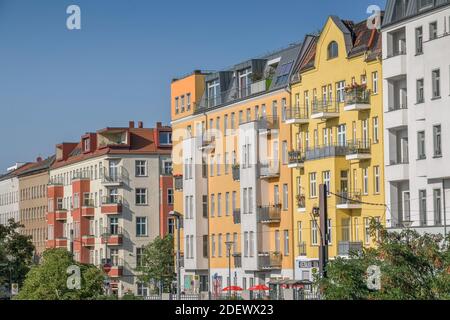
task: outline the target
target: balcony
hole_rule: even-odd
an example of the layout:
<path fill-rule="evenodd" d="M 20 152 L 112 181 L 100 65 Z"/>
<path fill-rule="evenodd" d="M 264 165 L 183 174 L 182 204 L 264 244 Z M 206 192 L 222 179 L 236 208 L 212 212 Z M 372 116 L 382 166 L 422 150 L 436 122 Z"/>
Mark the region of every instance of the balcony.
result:
<path fill-rule="evenodd" d="M 258 265 L 260 270 L 274 270 L 281 269 L 282 267 L 282 254 L 279 252 L 260 252 L 258 255 Z"/>
<path fill-rule="evenodd" d="M 234 268 L 241 268 L 242 266 L 242 254 L 240 253 L 236 253 L 232 254 L 234 262 Z"/>
<path fill-rule="evenodd" d="M 214 150 L 215 146 L 216 138 L 212 133 L 205 133 L 202 138 L 201 145 L 199 149 L 203 151 L 209 151 Z"/>
<path fill-rule="evenodd" d="M 63 186 L 64 184 L 64 179 L 61 177 L 52 177 L 54 178 L 50 178 L 49 181 L 48 185 L 51 186 Z"/>
<path fill-rule="evenodd" d="M 67 219 L 67 215 L 68 211 L 66 209 L 60 208 L 55 211 L 55 220 L 60 221 L 66 221 Z"/>
<path fill-rule="evenodd" d="M 95 213 L 95 203 L 93 199 L 84 199 L 83 204 L 81 210 L 81 215 L 84 217 L 89 217 L 87 218 L 94 217 Z"/>
<path fill-rule="evenodd" d="M 82 246 L 85 247 L 91 247 L 95 246 L 95 236 L 93 235 L 86 235 L 82 236 Z"/>
<path fill-rule="evenodd" d="M 326 120 L 335 118 L 339 117 L 339 102 L 335 101 L 315 101 L 312 105 L 312 111 L 311 118 L 314 119 L 321 119 Z"/>
<path fill-rule="evenodd" d="M 125 171 L 123 167 L 118 167 L 114 169 L 113 170 L 105 168 L 104 168 L 102 173 L 101 176 L 101 180 L 103 185 L 113 187 L 118 187 L 125 183 L 126 179 L 126 176 Z"/>
<path fill-rule="evenodd" d="M 407 75 L 407 59 L 406 50 L 399 50 L 401 51 L 391 53 L 387 57 L 383 62 L 383 75 L 385 79 L 389 79 L 397 77 L 403 75 Z"/>
<path fill-rule="evenodd" d="M 260 179 L 269 179 L 278 178 L 280 175 L 280 166 L 279 161 L 267 161 L 269 162 L 261 163 L 260 166 Z"/>
<path fill-rule="evenodd" d="M 182 191 L 183 189 L 183 175 L 178 175 L 174 176 L 174 182 L 175 190 L 178 191 Z"/>
<path fill-rule="evenodd" d="M 240 165 L 238 164 L 236 164 L 232 166 L 232 173 L 233 181 L 240 181 Z"/>
<path fill-rule="evenodd" d="M 296 107 L 298 108 L 291 109 L 287 109 L 286 111 L 286 115 L 285 124 L 291 125 L 298 124 L 308 124 L 309 122 L 309 117 L 308 108 L 306 107 Z"/>
<path fill-rule="evenodd" d="M 354 140 L 347 142 L 347 149 L 346 160 L 364 160 L 371 159 L 371 141 L 369 140 L 358 140 L 352 141 Z"/>
<path fill-rule="evenodd" d="M 234 209 L 233 212 L 233 223 L 236 224 L 241 224 L 241 210 L 239 209 Z"/>
<path fill-rule="evenodd" d="M 280 127 L 280 122 L 278 117 L 270 116 L 264 116 L 259 119 L 258 124 L 259 133 L 262 134 L 269 134 L 273 130 L 278 130 Z"/>
<path fill-rule="evenodd" d="M 107 274 L 110 278 L 118 278 L 122 276 L 123 274 L 123 265 L 119 264 L 121 263 L 114 264 L 113 262 L 113 264 L 111 267 L 111 268 Z"/>
<path fill-rule="evenodd" d="M 338 157 L 347 155 L 347 146 L 338 144 L 331 144 L 327 145 L 319 146 L 311 148 L 306 151 L 306 161 L 318 160 L 319 159 Z"/>
<path fill-rule="evenodd" d="M 304 168 L 304 164 L 306 159 L 305 153 L 304 153 L 300 151 L 291 151 L 290 153 L 289 151 L 288 158 L 289 156 L 288 168 L 295 169 L 299 169 Z"/>
<path fill-rule="evenodd" d="M 349 210 L 356 209 L 361 209 L 362 207 L 361 200 L 362 202 L 361 194 L 362 193 L 358 191 L 356 192 L 342 192 L 338 191 L 337 196 L 337 209 Z"/>
<path fill-rule="evenodd" d="M 296 196 L 297 207 L 297 211 L 300 212 L 306 212 L 306 196 L 304 194 L 300 194 Z"/>
<path fill-rule="evenodd" d="M 75 172 L 71 180 L 72 180 L 73 183 L 76 180 L 91 180 L 91 173 L 88 171 L 78 171 L 80 172 Z"/>
<path fill-rule="evenodd" d="M 298 243 L 299 255 L 300 256 L 307 256 L 307 246 L 306 242 L 300 242 L 302 243 Z"/>
<path fill-rule="evenodd" d="M 67 238 L 56 238 L 55 241 L 55 248 L 67 248 L 68 242 Z"/>
<path fill-rule="evenodd" d="M 278 205 L 263 206 L 259 207 L 258 210 L 258 214 L 259 222 L 263 224 L 269 224 L 280 223 L 281 221 L 281 204 L 276 204 Z"/>
<path fill-rule="evenodd" d="M 340 241 L 339 241 L 338 246 L 338 255 L 346 257 L 350 255 L 350 253 L 357 253 L 362 252 L 363 247 L 363 243 L 361 242 Z"/>
<path fill-rule="evenodd" d="M 404 104 L 392 106 L 388 110 L 385 114 L 384 119 L 385 128 L 388 129 L 393 129 L 407 126 L 408 124 L 408 108 L 407 103 L 404 103 Z"/>
<path fill-rule="evenodd" d="M 409 164 L 407 161 L 403 162 L 399 161 L 400 162 L 391 162 L 390 165 L 385 166 L 385 172 L 386 180 L 394 182 L 395 181 L 402 181 L 409 180 L 410 176 L 409 173 Z"/>
<path fill-rule="evenodd" d="M 365 87 L 362 87 L 358 88 L 352 89 L 346 92 L 345 100 L 344 111 L 353 111 L 370 110 L 371 106 L 370 101 L 370 90 L 366 90 Z"/>
<path fill-rule="evenodd" d="M 118 246 L 122 245 L 123 241 L 123 232 L 121 227 L 115 227 L 117 228 L 112 228 L 106 229 L 102 235 L 102 244 L 105 244 L 109 246 Z"/>
<path fill-rule="evenodd" d="M 117 215 L 122 213 L 122 197 L 117 195 L 118 196 L 105 196 L 102 198 L 101 211 L 102 214 L 111 215 Z"/>

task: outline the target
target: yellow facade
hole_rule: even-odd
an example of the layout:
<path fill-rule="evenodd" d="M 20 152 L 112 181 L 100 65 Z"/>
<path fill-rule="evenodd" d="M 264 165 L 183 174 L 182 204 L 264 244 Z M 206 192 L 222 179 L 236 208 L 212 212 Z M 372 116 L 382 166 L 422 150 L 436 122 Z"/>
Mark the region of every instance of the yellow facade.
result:
<path fill-rule="evenodd" d="M 295 111 L 291 119 L 292 133 L 292 151 L 290 164 L 293 169 L 294 213 L 296 264 L 300 266 L 302 261 L 316 260 L 319 256 L 320 234 L 318 218 L 313 215 L 314 208 L 319 207 L 319 184 L 329 184 L 328 211 L 329 225 L 328 229 L 331 233 L 331 241 L 329 245 L 329 257 L 345 256 L 349 249 L 374 245 L 374 240 L 367 233 L 367 225 L 372 217 L 385 223 L 383 155 L 382 73 L 381 60 L 373 50 L 361 50 L 358 54 L 354 44 L 350 45 L 352 37 L 339 19 L 330 17 L 312 49 L 310 56 L 310 65 L 306 64 L 299 71 L 298 81 L 292 84 L 292 103 Z M 370 37 L 367 41 L 372 45 L 378 31 L 365 30 Z M 297 273 L 297 279 L 303 276 Z M 358 29 L 365 29 L 360 24 Z M 345 91 L 345 97 L 340 95 Z"/>

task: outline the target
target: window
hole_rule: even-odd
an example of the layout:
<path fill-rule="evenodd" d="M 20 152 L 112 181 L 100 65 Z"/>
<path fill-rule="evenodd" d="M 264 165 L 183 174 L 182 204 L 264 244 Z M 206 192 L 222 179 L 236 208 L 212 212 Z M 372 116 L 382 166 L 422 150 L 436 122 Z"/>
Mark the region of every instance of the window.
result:
<path fill-rule="evenodd" d="M 283 210 L 288 210 L 288 202 L 289 204 L 288 197 L 288 184 L 284 184 L 283 187 Z"/>
<path fill-rule="evenodd" d="M 279 187 L 278 185 L 274 185 L 274 203 L 275 205 L 279 205 L 280 204 L 279 191 Z"/>
<path fill-rule="evenodd" d="M 252 214 L 253 212 L 253 188 L 248 188 L 248 214 Z"/>
<path fill-rule="evenodd" d="M 255 232 L 251 231 L 249 233 L 249 255 L 250 257 L 254 257 L 254 247 L 255 249 L 254 243 L 255 239 L 254 238 L 254 233 Z"/>
<path fill-rule="evenodd" d="M 434 99 L 439 98 L 441 94 L 440 91 L 440 70 L 438 69 L 432 71 L 432 85 L 433 97 Z"/>
<path fill-rule="evenodd" d="M 372 88 L 373 94 L 378 94 L 379 87 L 378 84 L 378 72 L 373 72 L 372 75 Z"/>
<path fill-rule="evenodd" d="M 288 146 L 287 141 L 283 141 L 282 144 L 282 161 L 283 165 L 287 165 L 288 159 Z"/>
<path fill-rule="evenodd" d="M 318 227 L 317 222 L 316 220 L 312 220 L 311 223 L 311 243 L 313 246 L 317 246 L 318 244 Z"/>
<path fill-rule="evenodd" d="M 437 22 L 433 22 L 429 24 L 429 40 L 433 40 L 437 38 Z"/>
<path fill-rule="evenodd" d="M 137 217 L 136 220 L 136 236 L 140 237 L 144 237 L 147 236 L 147 218 L 145 217 Z"/>
<path fill-rule="evenodd" d="M 243 122 L 243 111 L 241 111 L 243 110 L 239 111 L 239 117 L 238 122 L 239 120 L 239 124 L 240 126 Z"/>
<path fill-rule="evenodd" d="M 175 99 L 175 113 L 178 114 L 179 112 L 179 99 L 177 96 Z"/>
<path fill-rule="evenodd" d="M 423 28 L 421 27 L 417 27 L 415 31 L 416 37 L 416 55 L 419 55 L 423 53 Z"/>
<path fill-rule="evenodd" d="M 216 155 L 216 159 L 217 171 L 217 176 L 220 176 L 221 174 L 221 155 Z"/>
<path fill-rule="evenodd" d="M 433 6 L 433 4 L 434 0 L 419 0 L 419 10 L 424 10 L 429 8 Z"/>
<path fill-rule="evenodd" d="M 317 188 L 316 173 L 311 173 L 309 174 L 310 186 L 310 198 L 314 198 L 317 197 Z"/>
<path fill-rule="evenodd" d="M 136 266 L 138 267 L 143 266 L 144 250 L 144 248 L 138 247 L 136 249 Z"/>
<path fill-rule="evenodd" d="M 228 125 L 228 115 L 227 113 L 224 117 L 223 128 L 224 135 L 227 135 Z"/>
<path fill-rule="evenodd" d="M 249 249 L 249 242 L 248 244 L 249 237 L 248 232 L 244 232 L 244 257 L 248 257 Z"/>
<path fill-rule="evenodd" d="M 426 190 L 419 190 L 419 207 L 420 225 L 422 226 L 426 226 L 427 224 L 427 194 Z"/>
<path fill-rule="evenodd" d="M 210 208 L 210 213 L 211 217 L 214 217 L 215 213 L 214 214 L 215 208 L 215 195 L 213 194 L 211 195 Z"/>
<path fill-rule="evenodd" d="M 216 253 L 216 245 L 215 236 L 213 233 L 211 236 L 211 256 L 214 257 L 215 257 Z"/>
<path fill-rule="evenodd" d="M 416 102 L 417 104 L 425 102 L 424 101 L 424 79 L 418 79 L 416 83 Z"/>
<path fill-rule="evenodd" d="M 328 59 L 334 59 L 334 58 L 338 57 L 338 46 L 337 42 L 333 41 L 328 45 Z"/>
<path fill-rule="evenodd" d="M 208 89 L 207 91 L 208 105 L 209 107 L 213 107 L 219 104 L 220 104 L 220 93 L 219 95 L 220 87 L 219 89 L 220 83 L 218 79 L 212 81 L 207 84 Z"/>
<path fill-rule="evenodd" d="M 330 179 L 331 175 L 330 171 L 326 171 L 322 173 L 323 183 L 326 187 L 327 193 L 328 196 L 330 191 Z"/>
<path fill-rule="evenodd" d="M 147 205 L 147 189 L 145 188 L 137 188 L 136 191 L 136 205 Z"/>
<path fill-rule="evenodd" d="M 375 194 L 379 194 L 380 192 L 380 182 L 381 184 L 380 175 L 380 167 L 378 166 L 374 166 L 374 178 L 375 176 L 374 183 L 374 192 Z"/>
<path fill-rule="evenodd" d="M 137 295 L 143 297 L 147 297 L 148 295 L 148 288 L 144 283 L 140 282 L 138 282 L 137 285 Z"/>
<path fill-rule="evenodd" d="M 185 110 L 185 97 L 183 94 L 181 97 L 181 112 L 183 113 Z"/>
<path fill-rule="evenodd" d="M 367 195 L 368 193 L 368 168 L 364 168 L 363 171 L 363 194 Z"/>
<path fill-rule="evenodd" d="M 433 191 L 434 213 L 434 224 L 437 225 L 441 225 L 442 221 L 441 216 L 441 191 L 440 189 L 436 189 Z"/>
<path fill-rule="evenodd" d="M 203 235 L 202 240 L 202 241 L 203 247 L 202 245 L 203 256 L 204 258 L 208 258 L 208 235 Z"/>
<path fill-rule="evenodd" d="M 187 111 L 190 111 L 191 107 L 191 95 L 189 92 L 186 96 L 186 101 L 187 101 L 186 103 Z"/>
<path fill-rule="evenodd" d="M 109 223 L 110 229 L 109 231 L 111 235 L 118 235 L 119 233 L 119 223 L 118 218 L 114 217 L 115 218 L 110 218 Z"/>
<path fill-rule="evenodd" d="M 426 159 L 425 140 L 425 132 L 423 131 L 417 133 L 418 139 L 418 159 L 421 160 Z"/>
<path fill-rule="evenodd" d="M 169 188 L 168 190 L 167 188 L 167 202 L 170 206 L 171 205 L 174 203 L 174 193 L 173 189 Z"/>
<path fill-rule="evenodd" d="M 441 125 L 437 125 L 433 127 L 433 134 L 434 152 L 434 157 L 441 157 L 442 155 L 442 150 L 441 145 L 442 147 L 441 134 Z"/>
<path fill-rule="evenodd" d="M 203 195 L 202 198 L 202 205 L 203 217 L 206 218 L 208 217 L 208 197 L 207 195 Z"/>
<path fill-rule="evenodd" d="M 289 256 L 289 232 L 288 230 L 284 230 L 284 237 L 283 235 L 284 243 L 284 256 Z"/>
<path fill-rule="evenodd" d="M 403 210 L 403 221 L 408 222 L 412 221 L 411 220 L 410 200 L 410 192 L 408 191 L 404 191 L 403 193 L 402 191 Z"/>
<path fill-rule="evenodd" d="M 373 120 L 373 141 L 375 144 L 379 142 L 379 119 L 378 117 L 374 117 Z"/>
<path fill-rule="evenodd" d="M 222 234 L 218 234 L 218 257 L 222 257 Z"/>
<path fill-rule="evenodd" d="M 336 83 L 336 98 L 338 102 L 344 102 L 345 98 L 345 81 L 341 81 Z"/>
<path fill-rule="evenodd" d="M 226 192 L 225 197 L 225 215 L 228 216 L 230 215 L 230 205 L 229 207 L 230 193 L 228 192 Z"/>
<path fill-rule="evenodd" d="M 332 245 L 332 220 L 330 219 L 328 219 L 327 224 L 327 245 Z"/>
<path fill-rule="evenodd" d="M 143 177 L 147 176 L 147 161 L 143 160 L 136 160 L 135 165 L 135 171 L 136 177 Z"/>
<path fill-rule="evenodd" d="M 233 130 L 235 129 L 235 113 L 233 113 L 235 112 L 231 113 L 230 125 L 230 129 Z"/>
<path fill-rule="evenodd" d="M 222 216 L 222 194 L 220 193 L 218 193 L 217 198 L 217 216 L 220 217 Z"/>
<path fill-rule="evenodd" d="M 364 218 L 364 241 L 366 245 L 370 243 L 370 218 Z"/>
<path fill-rule="evenodd" d="M 159 144 L 165 146 L 172 145 L 172 133 L 170 132 L 159 132 Z"/>

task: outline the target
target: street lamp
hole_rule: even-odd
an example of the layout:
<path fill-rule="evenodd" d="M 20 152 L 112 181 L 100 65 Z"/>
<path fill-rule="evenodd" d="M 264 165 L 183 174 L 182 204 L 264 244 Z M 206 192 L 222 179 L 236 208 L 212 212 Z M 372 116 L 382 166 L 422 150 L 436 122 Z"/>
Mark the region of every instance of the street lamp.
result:
<path fill-rule="evenodd" d="M 168 215 L 172 218 L 175 218 L 177 222 L 176 226 L 177 230 L 177 255 L 176 259 L 177 281 L 177 301 L 181 301 L 181 241 L 180 239 L 181 235 L 180 230 L 181 224 L 180 222 L 182 218 L 183 217 L 181 213 L 175 211 L 171 211 Z"/>
<path fill-rule="evenodd" d="M 232 287 L 231 286 L 232 279 L 231 276 L 231 250 L 234 244 L 234 242 L 232 241 L 227 241 L 225 242 L 228 254 L 229 266 L 228 264 L 229 270 L 229 287 Z M 229 296 L 231 299 L 231 290 L 229 290 Z M 232 288 L 228 288 L 230 289 Z"/>

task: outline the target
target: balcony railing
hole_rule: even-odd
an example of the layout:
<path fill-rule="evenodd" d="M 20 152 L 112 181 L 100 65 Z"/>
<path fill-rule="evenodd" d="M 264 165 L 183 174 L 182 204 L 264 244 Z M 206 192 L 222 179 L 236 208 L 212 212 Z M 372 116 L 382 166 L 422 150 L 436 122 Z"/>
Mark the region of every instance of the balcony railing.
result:
<path fill-rule="evenodd" d="M 346 91 L 345 98 L 345 105 L 364 104 L 370 104 L 370 90 L 368 90 L 364 88 L 355 88 L 357 89 L 353 89 Z"/>
<path fill-rule="evenodd" d="M 182 191 L 183 189 L 183 176 L 181 175 L 176 175 L 175 177 L 174 175 L 174 180 L 175 190 L 178 191 Z"/>
<path fill-rule="evenodd" d="M 300 106 L 295 108 L 289 109 L 286 110 L 286 122 L 293 123 L 307 123 L 309 120 L 309 115 L 308 108 L 306 107 L 300 107 Z"/>
<path fill-rule="evenodd" d="M 49 179 L 49 181 L 48 185 L 53 186 L 57 186 L 64 185 L 64 178 L 62 177 L 53 177 Z"/>
<path fill-rule="evenodd" d="M 399 105 L 390 106 L 388 109 L 389 112 L 391 112 L 399 110 L 404 110 L 408 109 L 408 106 L 406 102 L 404 103 L 403 103 Z"/>
<path fill-rule="evenodd" d="M 312 106 L 312 115 L 319 114 L 327 114 L 327 113 L 331 114 L 335 114 L 339 113 L 339 101 L 327 100 L 316 100 L 318 101 L 313 101 Z"/>
<path fill-rule="evenodd" d="M 258 120 L 258 124 L 259 130 L 261 130 L 263 132 L 273 130 L 277 130 L 280 128 L 280 124 L 279 117 L 275 116 L 263 116 Z"/>
<path fill-rule="evenodd" d="M 260 164 L 260 178 L 263 179 L 268 179 L 272 178 L 279 177 L 280 173 L 280 165 L 278 160 L 273 162 L 273 160 L 271 161 L 264 162 Z"/>
<path fill-rule="evenodd" d="M 241 268 L 242 266 L 242 254 L 237 252 L 232 254 L 234 261 L 234 267 L 237 268 Z"/>
<path fill-rule="evenodd" d="M 302 256 L 307 256 L 307 246 L 306 242 L 302 242 L 298 244 L 299 251 L 299 255 Z"/>
<path fill-rule="evenodd" d="M 347 155 L 364 154 L 370 154 L 371 152 L 371 141 L 369 140 L 352 140 L 347 142 Z"/>
<path fill-rule="evenodd" d="M 325 145 L 314 147 L 307 149 L 306 154 L 306 161 L 307 161 L 332 157 L 346 156 L 347 154 L 347 146 L 344 144 L 328 144 L 330 145 Z"/>
<path fill-rule="evenodd" d="M 125 171 L 122 167 L 118 167 L 112 170 L 103 167 L 103 171 L 101 175 L 101 179 L 103 184 L 120 184 L 125 182 L 126 176 Z"/>
<path fill-rule="evenodd" d="M 238 164 L 232 166 L 232 172 L 233 180 L 236 181 L 240 181 L 240 165 Z"/>
<path fill-rule="evenodd" d="M 234 224 L 241 224 L 241 210 L 238 208 L 237 208 L 233 210 L 233 220 Z"/>
<path fill-rule="evenodd" d="M 258 214 L 259 222 L 262 223 L 266 224 L 277 223 L 281 221 L 281 204 L 275 204 L 277 205 L 262 206 L 258 208 Z"/>
<path fill-rule="evenodd" d="M 102 199 L 102 205 L 120 205 L 123 203 L 123 199 L 121 195 L 112 195 L 108 196 L 103 196 Z"/>
<path fill-rule="evenodd" d="M 288 153 L 289 161 L 289 166 L 298 166 L 304 164 L 306 157 L 305 153 L 300 151 L 292 151 Z"/>
<path fill-rule="evenodd" d="M 214 147 L 216 139 L 215 135 L 211 133 L 207 133 L 202 137 L 202 141 L 201 148 L 203 149 L 207 148 L 211 148 Z"/>
<path fill-rule="evenodd" d="M 362 195 L 360 191 L 350 191 L 352 192 L 344 191 L 338 191 L 337 194 L 338 195 L 337 200 L 337 204 L 338 206 L 349 205 L 356 205 L 360 206 L 361 204 L 362 199 Z"/>
<path fill-rule="evenodd" d="M 260 252 L 258 255 L 258 261 L 259 269 L 262 270 L 269 270 L 280 269 L 282 266 L 282 254 L 279 252 Z"/>
<path fill-rule="evenodd" d="M 79 172 L 75 172 L 72 178 L 72 181 L 77 180 L 90 180 L 92 179 L 92 175 L 90 171 L 77 171 Z"/>
<path fill-rule="evenodd" d="M 343 256 L 347 256 L 351 253 L 358 253 L 362 251 L 363 246 L 362 242 L 361 242 L 340 241 L 339 240 L 338 247 L 338 255 Z"/>

